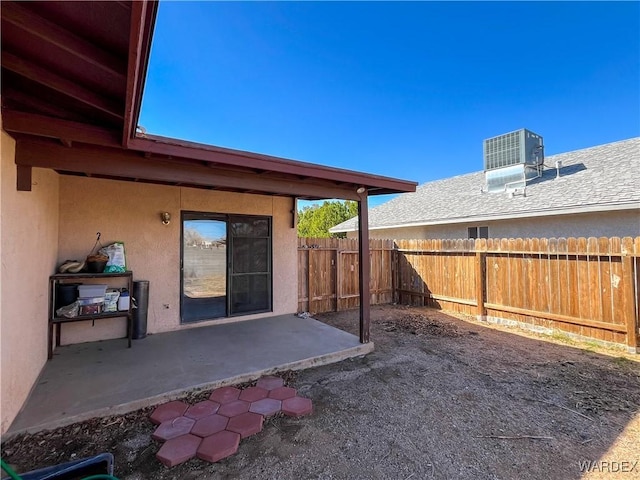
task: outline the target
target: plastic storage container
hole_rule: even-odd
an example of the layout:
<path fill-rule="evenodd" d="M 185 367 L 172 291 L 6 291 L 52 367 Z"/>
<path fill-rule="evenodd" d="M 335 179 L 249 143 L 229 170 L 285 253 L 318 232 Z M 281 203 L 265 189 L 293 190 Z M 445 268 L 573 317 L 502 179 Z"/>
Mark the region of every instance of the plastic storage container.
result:
<path fill-rule="evenodd" d="M 105 300 L 105 297 L 89 297 L 85 298 L 81 297 L 77 300 L 80 306 L 86 305 L 97 304 L 103 304 Z"/>
<path fill-rule="evenodd" d="M 120 296 L 118 300 L 118 311 L 127 311 L 129 310 L 130 302 L 130 295 L 128 291 L 127 290 L 123 290 L 120 294 Z"/>
<path fill-rule="evenodd" d="M 79 297 L 81 298 L 100 297 L 104 297 L 107 289 L 108 285 L 104 284 L 87 284 L 83 285 L 78 286 Z"/>

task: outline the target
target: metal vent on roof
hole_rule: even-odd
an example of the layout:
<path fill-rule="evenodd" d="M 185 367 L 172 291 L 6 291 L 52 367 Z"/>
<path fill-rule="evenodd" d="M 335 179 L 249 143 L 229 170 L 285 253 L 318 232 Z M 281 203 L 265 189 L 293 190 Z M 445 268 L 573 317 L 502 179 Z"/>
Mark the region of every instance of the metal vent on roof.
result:
<path fill-rule="evenodd" d="M 526 187 L 527 180 L 540 176 L 544 160 L 543 143 L 542 137 L 526 129 L 519 130 L 484 140 L 483 145 L 485 178 L 488 192 L 507 191 Z"/>

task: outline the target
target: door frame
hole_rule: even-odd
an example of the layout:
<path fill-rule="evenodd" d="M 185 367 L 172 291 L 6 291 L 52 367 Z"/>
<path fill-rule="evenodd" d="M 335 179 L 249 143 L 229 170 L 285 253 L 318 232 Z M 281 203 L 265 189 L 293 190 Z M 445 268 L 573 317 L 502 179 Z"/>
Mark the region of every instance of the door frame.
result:
<path fill-rule="evenodd" d="M 181 325 L 232 318 L 242 316 L 271 312 L 273 311 L 273 217 L 267 215 L 220 213 L 186 210 L 182 210 L 180 217 L 180 266 L 179 270 L 180 280 L 179 284 L 180 310 L 179 316 Z M 208 220 L 224 221 L 226 224 L 226 244 L 225 311 L 224 316 L 220 316 L 208 318 L 191 320 L 184 320 L 184 227 L 185 217 L 194 216 L 198 218 L 187 218 L 186 220 Z M 232 300 L 231 296 L 232 266 L 232 242 L 230 239 L 230 224 L 234 218 L 240 218 L 247 219 L 251 218 L 262 219 L 267 219 L 269 223 L 269 237 L 268 259 L 269 269 L 268 300 L 269 306 L 267 309 L 248 312 L 231 313 L 231 304 Z"/>

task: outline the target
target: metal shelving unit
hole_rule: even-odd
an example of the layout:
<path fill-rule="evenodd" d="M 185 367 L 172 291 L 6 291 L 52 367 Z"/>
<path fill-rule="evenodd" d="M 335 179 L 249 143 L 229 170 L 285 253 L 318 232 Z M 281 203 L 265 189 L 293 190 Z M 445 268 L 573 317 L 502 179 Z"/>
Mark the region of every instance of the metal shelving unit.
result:
<path fill-rule="evenodd" d="M 128 347 L 131 349 L 133 328 L 132 306 L 131 302 L 127 311 L 108 312 L 90 315 L 81 315 L 71 318 L 56 316 L 55 309 L 57 293 L 57 285 L 61 283 L 74 283 L 81 282 L 88 279 L 97 279 L 107 284 L 116 283 L 114 280 L 124 279 L 126 281 L 128 290 L 131 294 L 133 291 L 133 275 L 131 271 L 121 273 L 89 273 L 67 274 L 56 274 L 49 277 L 49 304 L 48 327 L 48 359 L 51 359 L 53 354 L 53 336 L 55 328 L 55 345 L 60 346 L 61 328 L 61 324 L 81 321 L 105 319 L 123 317 L 127 317 L 127 331 Z"/>

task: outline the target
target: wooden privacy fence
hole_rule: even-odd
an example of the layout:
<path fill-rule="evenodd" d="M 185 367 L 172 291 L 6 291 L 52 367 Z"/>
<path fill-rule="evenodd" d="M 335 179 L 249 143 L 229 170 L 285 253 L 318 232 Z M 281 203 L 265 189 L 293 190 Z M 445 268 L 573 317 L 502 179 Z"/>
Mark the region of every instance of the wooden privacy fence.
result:
<path fill-rule="evenodd" d="M 640 270 L 640 238 L 613 238 L 433 240 L 371 240 L 371 304 L 396 303 L 434 307 L 449 311 L 522 322 L 539 327 L 558 330 L 606 341 L 625 344 L 633 348 L 639 347 L 638 297 Z M 358 272 L 357 239 L 299 239 L 298 255 L 299 271 L 299 310 L 315 313 L 348 309 L 358 306 Z"/>
<path fill-rule="evenodd" d="M 314 238 L 298 238 L 298 310 L 316 313 L 345 310 L 359 306 L 359 272 L 358 239 Z M 372 304 L 392 303 L 394 299 L 394 278 L 391 274 L 395 260 L 395 249 L 393 240 L 370 240 L 371 275 L 370 288 Z"/>

